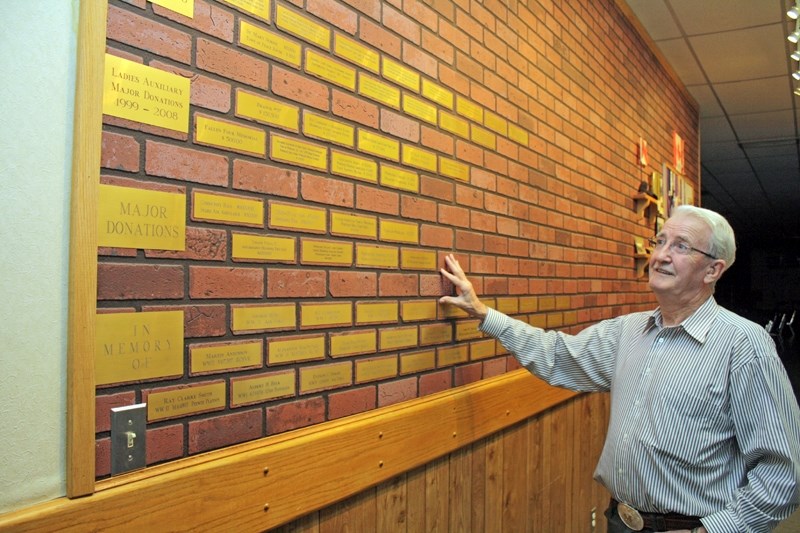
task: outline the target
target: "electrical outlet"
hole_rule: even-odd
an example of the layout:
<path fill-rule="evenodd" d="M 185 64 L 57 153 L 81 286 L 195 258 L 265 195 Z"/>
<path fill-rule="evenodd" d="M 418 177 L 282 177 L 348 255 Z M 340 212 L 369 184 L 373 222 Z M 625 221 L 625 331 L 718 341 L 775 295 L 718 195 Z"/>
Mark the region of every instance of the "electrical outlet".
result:
<path fill-rule="evenodd" d="M 138 404 L 111 409 L 111 473 L 114 475 L 146 467 L 146 424 L 147 412 L 146 403 Z"/>
<path fill-rule="evenodd" d="M 590 533 L 595 533 L 596 529 L 596 520 L 597 522 L 596 515 L 596 507 L 593 507 L 590 511 Z"/>

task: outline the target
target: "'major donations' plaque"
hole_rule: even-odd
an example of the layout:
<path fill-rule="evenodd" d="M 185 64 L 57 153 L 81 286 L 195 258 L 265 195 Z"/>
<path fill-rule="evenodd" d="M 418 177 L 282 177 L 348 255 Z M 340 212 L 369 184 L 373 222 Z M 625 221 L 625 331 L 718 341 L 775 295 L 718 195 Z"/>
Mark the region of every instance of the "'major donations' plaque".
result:
<path fill-rule="evenodd" d="M 164 7 L 189 18 L 193 18 L 194 10 L 194 0 L 149 0 L 153 3 Z"/>
<path fill-rule="evenodd" d="M 183 374 L 183 334 L 184 320 L 183 311 L 160 311 L 156 312 L 133 312 L 100 314 L 96 315 L 96 338 L 95 377 L 97 386 L 172 376 L 179 376 Z"/>
<path fill-rule="evenodd" d="M 99 194 L 98 209 L 98 246 L 159 250 L 184 250 L 186 230 L 186 199 L 184 194 L 148 190 L 100 184 L 98 190 Z"/>
<path fill-rule="evenodd" d="M 103 113 L 108 115 L 181 132 L 187 133 L 189 121 L 190 79 L 108 54 L 106 53 L 103 98 Z"/>

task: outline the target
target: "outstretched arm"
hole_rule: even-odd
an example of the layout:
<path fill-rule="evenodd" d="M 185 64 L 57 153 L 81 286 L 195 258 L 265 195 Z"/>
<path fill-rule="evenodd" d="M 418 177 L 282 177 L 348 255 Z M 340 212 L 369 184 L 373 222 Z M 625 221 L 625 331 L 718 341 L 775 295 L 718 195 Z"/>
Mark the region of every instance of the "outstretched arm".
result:
<path fill-rule="evenodd" d="M 457 259 L 452 254 L 448 254 L 445 258 L 447 268 L 440 268 L 441 274 L 451 281 L 456 288 L 457 296 L 442 296 L 439 300 L 439 304 L 448 304 L 453 305 L 463 310 L 472 316 L 482 319 L 486 316 L 488 311 L 487 306 L 480 301 L 471 283 L 467 278 Z"/>

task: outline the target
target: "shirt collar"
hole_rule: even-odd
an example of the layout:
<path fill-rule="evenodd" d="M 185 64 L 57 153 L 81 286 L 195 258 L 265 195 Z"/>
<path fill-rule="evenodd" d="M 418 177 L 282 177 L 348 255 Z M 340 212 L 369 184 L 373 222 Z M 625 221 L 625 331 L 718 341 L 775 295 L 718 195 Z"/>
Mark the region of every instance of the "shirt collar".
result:
<path fill-rule="evenodd" d="M 713 296 L 710 296 L 695 312 L 684 320 L 679 326 L 691 336 L 700 343 L 704 343 L 715 319 L 719 311 L 719 307 Z M 649 331 L 652 327 L 663 328 L 663 320 L 660 308 L 656 308 L 649 316 L 645 327 L 645 331 Z"/>

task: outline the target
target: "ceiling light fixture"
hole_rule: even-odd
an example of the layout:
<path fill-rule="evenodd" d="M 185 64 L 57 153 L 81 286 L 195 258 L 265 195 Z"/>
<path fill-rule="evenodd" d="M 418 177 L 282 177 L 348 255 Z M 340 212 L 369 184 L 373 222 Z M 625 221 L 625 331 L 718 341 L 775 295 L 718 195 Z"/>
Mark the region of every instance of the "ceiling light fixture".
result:
<path fill-rule="evenodd" d="M 794 32 L 793 32 L 787 36 L 787 39 L 794 44 L 797 44 L 800 39 L 800 20 L 796 20 L 795 23 L 795 28 Z"/>
<path fill-rule="evenodd" d="M 795 5 L 790 8 L 787 12 L 787 15 L 790 19 L 797 20 L 800 15 L 800 9 L 796 3 Z"/>
<path fill-rule="evenodd" d="M 800 70 L 798 71 L 794 71 L 796 72 L 792 73 L 792 77 L 796 80 L 800 81 Z"/>
<path fill-rule="evenodd" d="M 796 61 L 800 61 L 800 47 L 796 50 L 790 54 L 790 58 Z"/>

